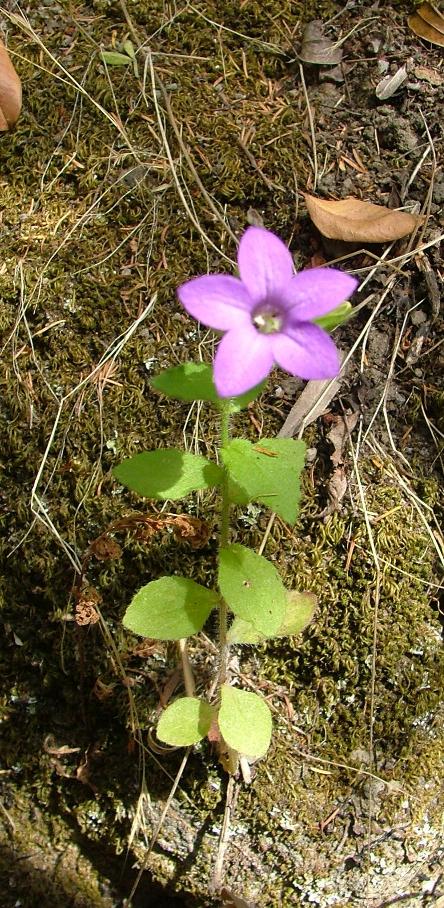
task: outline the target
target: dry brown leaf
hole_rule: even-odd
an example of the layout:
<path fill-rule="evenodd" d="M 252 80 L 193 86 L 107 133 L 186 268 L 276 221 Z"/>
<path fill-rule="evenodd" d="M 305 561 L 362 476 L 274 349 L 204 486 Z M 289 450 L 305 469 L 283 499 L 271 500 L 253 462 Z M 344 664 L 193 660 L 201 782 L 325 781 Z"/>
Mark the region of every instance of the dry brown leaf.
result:
<path fill-rule="evenodd" d="M 302 40 L 302 45 L 298 55 L 303 62 L 319 65 L 326 65 L 333 66 L 340 63 L 342 59 L 342 50 L 338 48 L 328 39 L 324 35 L 324 26 L 321 20 L 316 19 L 308 23 L 304 30 Z"/>
<path fill-rule="evenodd" d="M 334 468 L 328 484 L 328 504 L 322 514 L 324 518 L 341 509 L 341 502 L 345 495 L 348 487 L 347 474 L 344 466 L 345 448 L 350 436 L 358 421 L 360 415 L 356 412 L 350 414 L 332 415 L 328 421 L 333 425 L 327 437 L 333 448 L 330 458 Z"/>
<path fill-rule="evenodd" d="M 427 2 L 421 5 L 414 14 L 408 18 L 408 24 L 410 28 L 417 36 L 426 40 L 435 45 L 444 47 L 444 16 L 429 3 Z"/>
<path fill-rule="evenodd" d="M 14 125 L 18 118 L 20 113 L 22 101 L 22 93 L 21 82 L 17 74 L 6 50 L 2 42 L 0 40 L 0 131 L 6 131 Z"/>
<path fill-rule="evenodd" d="M 231 890 L 225 887 L 221 892 L 223 908 L 258 908 L 255 902 L 248 901 L 241 897 L 237 895 Z"/>
<path fill-rule="evenodd" d="M 80 626 L 86 626 L 92 624 L 96 624 L 99 620 L 99 615 L 96 608 L 102 601 L 102 597 L 94 587 L 87 585 L 81 590 L 77 592 L 77 601 L 75 609 L 75 621 Z"/>
<path fill-rule="evenodd" d="M 430 83 L 431 85 L 436 86 L 442 85 L 444 82 L 444 76 L 436 70 L 429 67 L 423 66 L 416 66 L 414 69 L 414 74 L 417 79 L 426 81 Z"/>
<path fill-rule="evenodd" d="M 101 536 L 95 539 L 90 545 L 90 552 L 99 560 L 111 560 L 120 558 L 122 554 L 122 549 L 115 539 L 105 533 Z"/>
<path fill-rule="evenodd" d="M 304 193 L 306 205 L 310 217 L 320 232 L 329 239 L 351 242 L 359 242 L 378 243 L 394 241 L 410 234 L 422 221 L 421 217 L 402 211 L 394 210 L 365 201 L 352 198 L 337 201 L 323 200 Z"/>
<path fill-rule="evenodd" d="M 188 541 L 193 548 L 201 548 L 207 543 L 210 536 L 210 529 L 207 523 L 201 519 L 182 514 L 165 518 L 165 522 L 172 527 L 175 539 L 178 541 Z"/>
<path fill-rule="evenodd" d="M 339 415 L 335 415 L 331 417 L 332 427 L 327 435 L 327 439 L 333 447 L 333 451 L 330 456 L 331 461 L 335 467 L 344 463 L 344 449 L 347 443 L 351 433 L 357 424 L 359 417 L 359 413 L 355 412 L 349 414 Z"/>
<path fill-rule="evenodd" d="M 416 11 L 417 14 L 432 27 L 443 34 L 444 34 L 444 17 L 441 12 L 430 3 L 425 1 Z"/>

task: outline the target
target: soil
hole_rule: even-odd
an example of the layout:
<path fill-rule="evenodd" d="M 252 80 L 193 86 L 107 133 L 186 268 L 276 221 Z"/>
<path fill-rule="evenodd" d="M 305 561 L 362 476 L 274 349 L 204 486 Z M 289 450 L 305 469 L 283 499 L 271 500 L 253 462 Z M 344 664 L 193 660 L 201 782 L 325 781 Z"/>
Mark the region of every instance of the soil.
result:
<path fill-rule="evenodd" d="M 0 906 L 205 906 L 430 906 L 443 904 L 442 839 L 443 689 L 441 535 L 444 404 L 440 249 L 444 192 L 442 137 L 444 80 L 441 49 L 417 38 L 408 28 L 409 3 L 230 1 L 174 4 L 156 0 L 91 0 L 87 3 L 32 0 L 18 11 L 12 0 L 0 8 L 0 29 L 24 87 L 23 110 L 16 127 L 0 136 L 0 284 L 2 472 L 1 498 L 2 742 L 0 769 Z M 198 549 L 165 530 L 144 539 L 133 528 L 160 514 L 156 502 L 141 502 L 113 479 L 112 468 L 131 453 L 173 444 L 214 457 L 219 435 L 212 412 L 162 397 L 150 387 L 150 377 L 163 368 L 191 359 L 211 360 L 214 338 L 180 311 L 174 291 L 184 279 L 209 271 L 233 271 L 237 239 L 249 223 L 262 223 L 289 243 L 297 269 L 333 262 L 360 277 L 353 317 L 333 334 L 347 360 L 339 389 L 318 418 L 303 425 L 309 452 L 297 529 L 275 521 L 263 550 L 289 585 L 318 595 L 316 619 L 300 638 L 238 651 L 231 670 L 268 699 L 276 720 L 270 755 L 255 766 L 250 786 L 237 779 L 224 872 L 225 894 L 210 889 L 227 793 L 227 776 L 206 742 L 191 751 L 170 803 L 170 791 L 185 752 L 159 750 L 150 733 L 163 703 L 182 689 L 175 646 L 137 640 L 120 623 L 126 607 L 140 584 L 175 570 L 207 583 L 215 568 L 218 505 L 212 496 L 191 496 L 170 510 L 206 520 L 209 532 Z M 425 215 L 416 233 L 392 244 L 355 246 L 323 239 L 306 214 L 304 191 L 329 199 L 356 198 Z M 234 431 L 254 440 L 279 434 L 303 384 L 276 370 L 262 395 L 234 419 Z M 343 64 L 340 72 L 298 60 L 304 24 L 321 18 L 329 39 L 342 42 Z M 234 514 L 233 539 L 259 549 L 271 514 L 251 505 Z M 212 678 L 212 624 L 190 646 L 191 662 L 202 691 Z M 409 76 L 392 96 L 378 101 L 376 85 L 405 64 Z M 345 418 L 352 427 L 338 464 L 330 431 Z M 102 51 L 131 55 L 124 66 Z"/>

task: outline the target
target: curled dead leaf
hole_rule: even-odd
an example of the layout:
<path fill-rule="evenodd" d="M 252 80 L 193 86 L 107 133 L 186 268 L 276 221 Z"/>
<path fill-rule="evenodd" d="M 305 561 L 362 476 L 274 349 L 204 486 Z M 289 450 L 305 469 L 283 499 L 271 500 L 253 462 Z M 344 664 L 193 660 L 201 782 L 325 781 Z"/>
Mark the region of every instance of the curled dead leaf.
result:
<path fill-rule="evenodd" d="M 399 68 L 396 73 L 384 77 L 376 86 L 375 93 L 379 100 L 385 100 L 391 97 L 406 81 L 408 77 L 406 66 Z"/>
<path fill-rule="evenodd" d="M 102 602 L 102 598 L 96 589 L 91 586 L 86 586 L 77 593 L 77 601 L 75 609 L 75 621 L 80 626 L 86 626 L 92 624 L 96 624 L 99 620 L 99 615 L 96 607 Z"/>
<path fill-rule="evenodd" d="M 312 64 L 333 66 L 340 63 L 342 59 L 342 50 L 336 46 L 328 39 L 324 36 L 324 26 L 321 20 L 316 19 L 308 23 L 304 29 L 301 48 L 298 55 L 301 61 Z"/>
<path fill-rule="evenodd" d="M 394 241 L 410 234 L 422 221 L 421 217 L 404 211 L 394 210 L 365 201 L 352 198 L 337 201 L 323 200 L 304 193 L 307 209 L 310 217 L 320 232 L 327 238 L 351 242 L 359 242 L 378 243 Z"/>
<path fill-rule="evenodd" d="M 6 131 L 12 127 L 18 119 L 20 113 L 22 101 L 22 91 L 21 82 L 5 48 L 0 40 L 0 131 Z"/>
<path fill-rule="evenodd" d="M 90 552 L 99 560 L 111 560 L 120 558 L 122 554 L 122 550 L 119 544 L 111 537 L 106 533 L 95 539 L 90 545 Z"/>
<path fill-rule="evenodd" d="M 429 2 L 424 2 L 408 19 L 408 23 L 410 28 L 417 36 L 426 40 L 435 45 L 444 47 L 444 17 L 439 10 L 432 6 Z"/>
<path fill-rule="evenodd" d="M 170 517 L 166 519 L 166 523 L 172 527 L 174 536 L 177 541 L 188 541 L 192 548 L 201 548 L 207 543 L 210 536 L 210 529 L 207 523 L 200 519 L 183 514 Z"/>

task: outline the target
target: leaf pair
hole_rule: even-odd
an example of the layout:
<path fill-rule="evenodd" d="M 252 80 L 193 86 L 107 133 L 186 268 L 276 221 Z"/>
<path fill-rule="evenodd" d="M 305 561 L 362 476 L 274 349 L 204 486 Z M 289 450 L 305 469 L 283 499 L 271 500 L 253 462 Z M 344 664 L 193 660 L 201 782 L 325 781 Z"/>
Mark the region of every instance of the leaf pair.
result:
<path fill-rule="evenodd" d="M 235 617 L 229 632 L 229 642 L 234 643 L 257 643 L 274 636 L 293 635 L 300 633 L 312 618 L 316 600 L 314 596 L 307 593 L 287 592 L 275 566 L 262 556 L 239 544 L 232 544 L 221 550 L 218 580 L 220 595 L 215 591 L 207 589 L 189 578 L 178 576 L 165 576 L 147 584 L 136 593 L 123 618 L 123 625 L 140 636 L 161 640 L 178 640 L 198 633 L 203 627 L 213 609 L 217 607 L 221 595 Z"/>
<path fill-rule="evenodd" d="M 216 723 L 225 743 L 236 752 L 244 755 L 253 760 L 262 756 L 267 752 L 271 738 L 272 722 L 270 710 L 264 701 L 256 695 L 224 684 L 221 689 L 221 700 L 219 708 L 197 698 L 189 697 L 178 699 L 165 710 L 160 718 L 157 729 L 157 736 L 161 741 L 176 746 L 187 746 L 197 743 L 208 735 L 211 727 Z"/>

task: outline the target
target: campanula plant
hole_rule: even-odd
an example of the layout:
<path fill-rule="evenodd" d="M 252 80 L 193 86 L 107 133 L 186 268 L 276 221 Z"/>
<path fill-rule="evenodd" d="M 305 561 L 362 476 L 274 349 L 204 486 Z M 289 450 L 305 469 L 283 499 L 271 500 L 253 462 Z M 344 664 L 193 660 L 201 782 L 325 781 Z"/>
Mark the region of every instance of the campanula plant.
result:
<path fill-rule="evenodd" d="M 291 254 L 283 242 L 269 230 L 250 226 L 240 240 L 238 251 L 239 276 L 212 274 L 193 278 L 178 288 L 178 297 L 185 310 L 204 325 L 223 333 L 212 366 L 190 362 L 164 371 L 151 382 L 155 388 L 166 395 L 188 401 L 205 400 L 215 407 L 219 414 L 221 444 L 217 463 L 176 449 L 162 449 L 141 453 L 122 462 L 114 471 L 117 480 L 146 498 L 176 500 L 197 490 L 217 488 L 220 494 L 220 506 L 217 587 L 211 590 L 184 576 L 163 576 L 138 590 L 127 610 L 122 623 L 134 633 L 157 640 L 178 640 L 200 632 L 213 609 L 218 611 L 219 639 L 215 692 L 211 700 L 192 696 L 180 697 L 164 710 L 156 730 L 160 740 L 172 745 L 193 745 L 211 733 L 211 741 L 218 741 L 223 761 L 235 772 L 239 758 L 253 761 L 266 754 L 271 738 L 271 713 L 263 698 L 233 685 L 228 669 L 231 644 L 258 643 L 274 637 L 299 634 L 313 616 L 315 596 L 285 588 L 273 563 L 244 546 L 230 541 L 229 519 L 231 506 L 259 502 L 293 525 L 298 515 L 300 473 L 304 465 L 305 445 L 301 440 L 262 437 L 257 444 L 230 436 L 230 416 L 256 398 L 274 365 L 302 379 L 332 379 L 339 371 L 339 354 L 327 331 L 343 321 L 351 307 L 346 301 L 358 284 L 353 277 L 332 268 L 315 268 L 295 274 Z"/>

